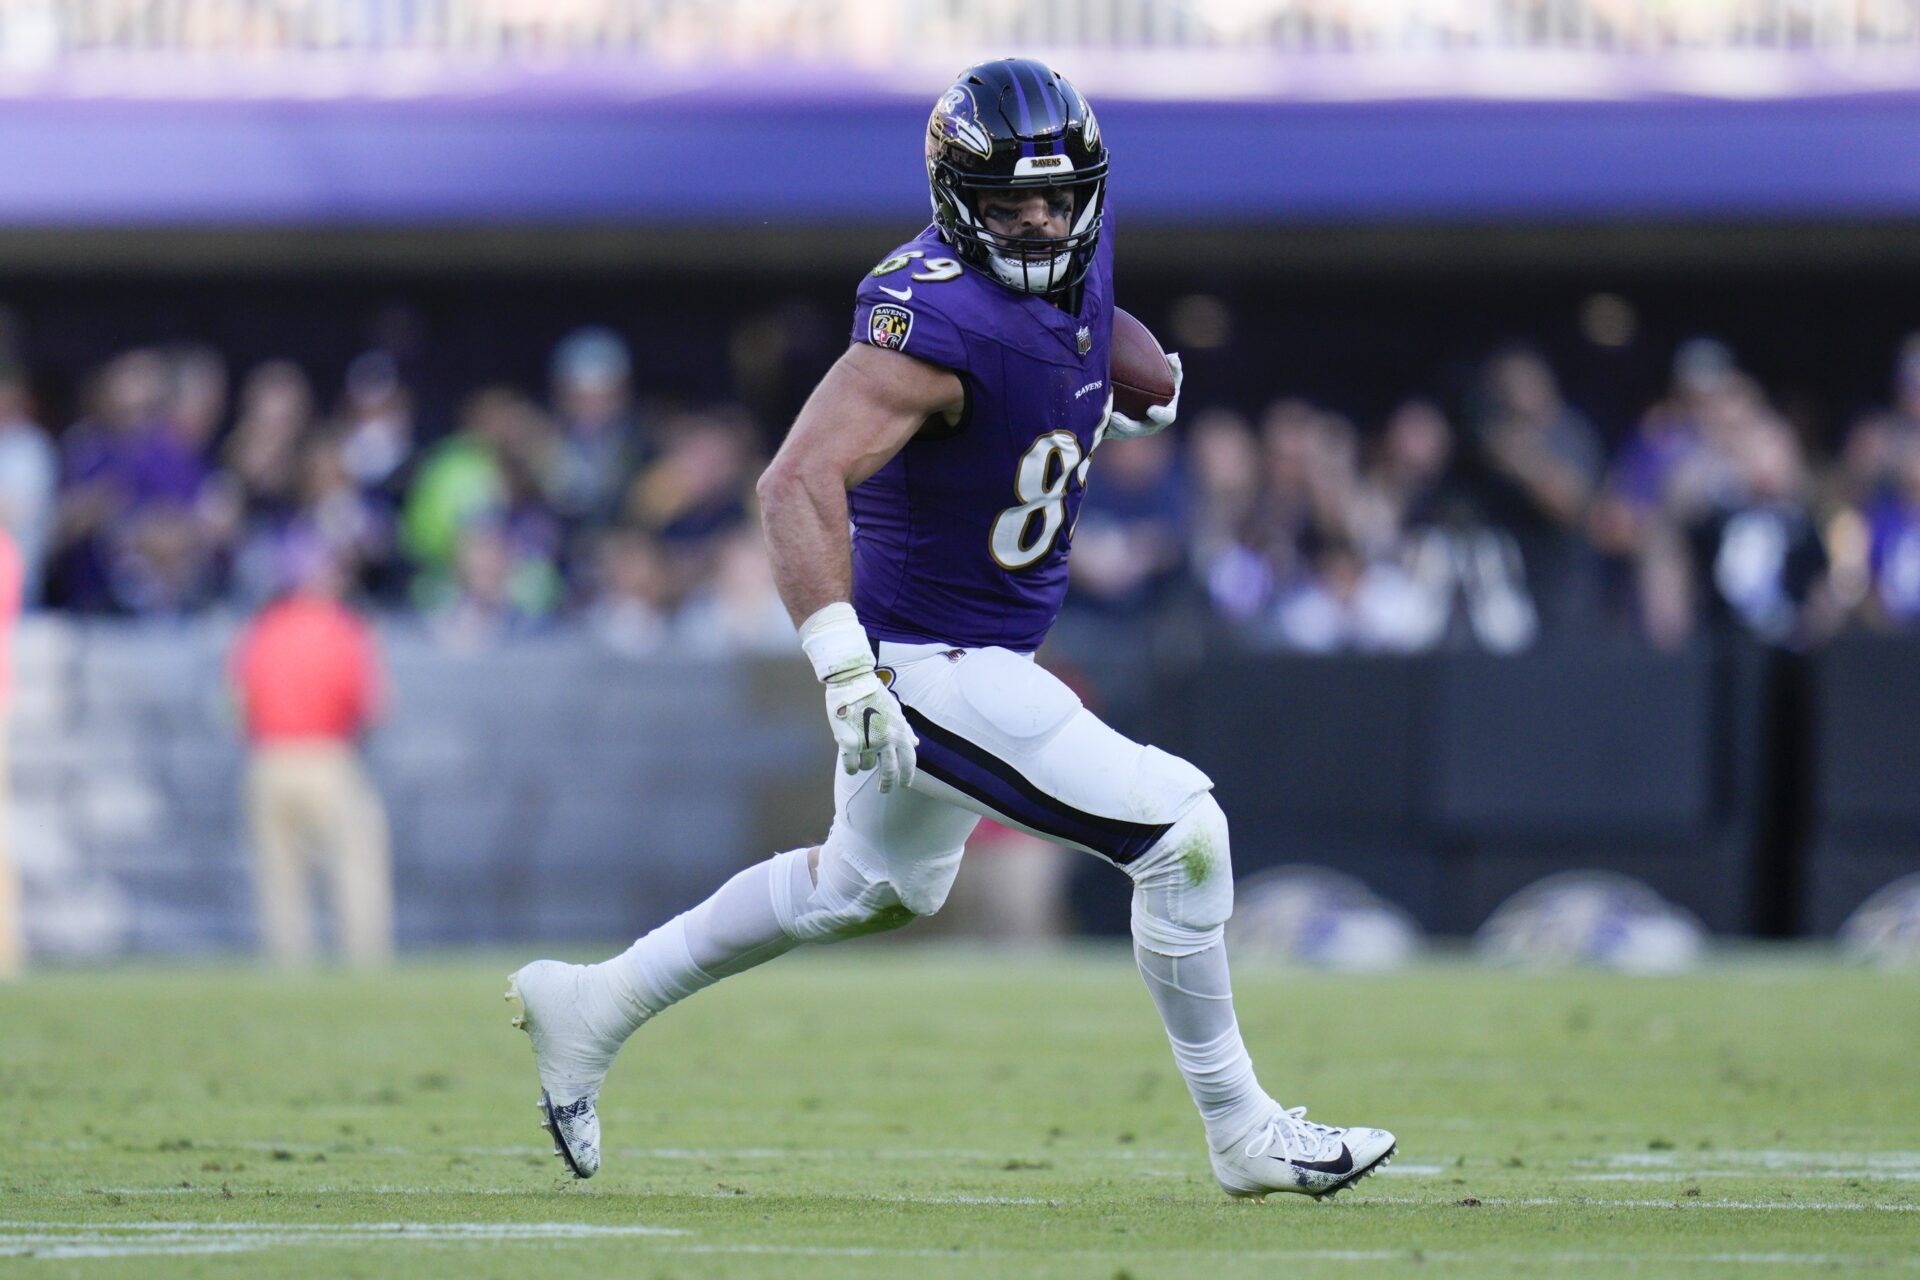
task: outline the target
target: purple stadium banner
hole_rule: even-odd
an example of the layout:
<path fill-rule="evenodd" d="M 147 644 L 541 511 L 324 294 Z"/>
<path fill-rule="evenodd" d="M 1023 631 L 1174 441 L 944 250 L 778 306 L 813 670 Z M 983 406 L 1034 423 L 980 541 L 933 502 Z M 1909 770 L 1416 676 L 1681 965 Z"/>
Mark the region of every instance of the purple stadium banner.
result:
<path fill-rule="evenodd" d="M 0 108 L 0 226 L 349 225 L 614 221 L 683 226 L 896 221 L 925 211 L 918 142 L 932 93 L 763 91 L 677 86 L 652 96 L 566 92 L 539 81 L 516 92 L 414 99 L 164 101 L 17 99 Z M 1751 101 L 1654 96 L 1624 100 L 1100 101 L 1102 122 L 1115 154 L 1114 198 L 1130 217 L 1219 223 L 1474 219 L 1903 217 L 1920 215 L 1920 92 L 1876 92 Z"/>

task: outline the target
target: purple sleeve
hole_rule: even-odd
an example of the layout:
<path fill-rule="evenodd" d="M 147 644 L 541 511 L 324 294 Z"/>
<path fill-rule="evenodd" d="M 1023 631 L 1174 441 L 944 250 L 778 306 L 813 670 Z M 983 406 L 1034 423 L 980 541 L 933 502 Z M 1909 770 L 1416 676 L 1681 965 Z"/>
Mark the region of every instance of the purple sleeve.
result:
<path fill-rule="evenodd" d="M 963 332 L 943 303 L 960 303 L 964 295 L 956 288 L 942 294 L 945 283 L 913 283 L 909 273 L 901 270 L 884 278 L 866 277 L 858 290 L 851 340 L 902 352 L 961 374 L 966 372 L 970 361 Z"/>

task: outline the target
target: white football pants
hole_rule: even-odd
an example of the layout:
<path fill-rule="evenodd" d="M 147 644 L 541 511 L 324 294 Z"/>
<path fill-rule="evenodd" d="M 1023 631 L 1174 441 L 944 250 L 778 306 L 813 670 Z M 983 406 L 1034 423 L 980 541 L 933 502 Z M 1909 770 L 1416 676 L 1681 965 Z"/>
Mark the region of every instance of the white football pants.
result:
<path fill-rule="evenodd" d="M 836 816 L 822 856 L 843 858 L 872 882 L 889 884 L 900 905 L 916 915 L 932 914 L 943 903 L 957 872 L 965 841 L 981 815 L 1129 868 L 1210 791 L 1211 781 L 1199 769 L 1156 748 L 1136 743 L 1101 722 L 1064 683 L 1026 656 L 1002 648 L 958 649 L 936 644 L 909 645 L 882 641 L 877 647 L 882 678 L 900 700 L 919 739 L 917 773 L 910 789 L 881 793 L 874 770 L 852 776 L 836 771 Z"/>

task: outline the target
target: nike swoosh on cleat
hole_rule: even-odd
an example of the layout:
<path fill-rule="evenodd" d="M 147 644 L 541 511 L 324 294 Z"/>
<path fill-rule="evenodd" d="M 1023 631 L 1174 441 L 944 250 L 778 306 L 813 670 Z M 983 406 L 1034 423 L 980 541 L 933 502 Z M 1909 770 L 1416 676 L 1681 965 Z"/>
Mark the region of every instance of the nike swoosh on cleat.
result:
<path fill-rule="evenodd" d="M 911 287 L 904 290 L 898 290 L 885 286 L 879 286 L 880 291 L 902 302 L 910 301 L 912 297 L 912 291 Z"/>
<path fill-rule="evenodd" d="M 1338 1175 L 1350 1172 L 1353 1168 L 1353 1161 L 1351 1151 L 1343 1145 L 1339 1157 L 1334 1160 L 1315 1162 L 1295 1160 L 1289 1162 L 1298 1168 L 1327 1174 Z"/>
<path fill-rule="evenodd" d="M 1397 1143 L 1372 1164 L 1345 1178 L 1325 1191 L 1315 1196 L 1315 1200 L 1331 1200 L 1342 1192 L 1351 1188 L 1360 1180 L 1373 1176 L 1389 1164 L 1398 1151 Z"/>

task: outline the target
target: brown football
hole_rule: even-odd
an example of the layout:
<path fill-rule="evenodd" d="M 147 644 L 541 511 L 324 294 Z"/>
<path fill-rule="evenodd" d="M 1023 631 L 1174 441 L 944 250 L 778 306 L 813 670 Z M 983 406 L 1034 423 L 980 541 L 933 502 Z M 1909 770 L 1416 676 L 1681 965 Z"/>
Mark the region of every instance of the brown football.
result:
<path fill-rule="evenodd" d="M 1114 397 L 1114 408 L 1128 417 L 1141 420 L 1150 406 L 1166 405 L 1176 394 L 1173 373 L 1159 342 L 1141 322 L 1124 310 L 1116 307 L 1113 318 L 1109 377 Z"/>

